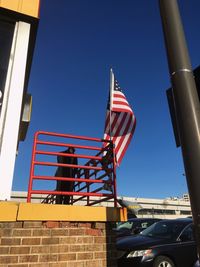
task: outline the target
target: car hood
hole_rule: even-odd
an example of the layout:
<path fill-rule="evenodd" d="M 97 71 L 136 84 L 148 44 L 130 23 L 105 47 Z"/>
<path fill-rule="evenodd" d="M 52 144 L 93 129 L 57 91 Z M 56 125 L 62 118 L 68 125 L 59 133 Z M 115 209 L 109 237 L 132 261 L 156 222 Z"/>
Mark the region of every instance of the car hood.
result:
<path fill-rule="evenodd" d="M 172 240 L 165 239 L 161 238 L 144 236 L 139 234 L 139 235 L 134 236 L 130 236 L 122 238 L 117 241 L 117 249 L 120 250 L 125 250 L 129 251 L 129 250 L 150 248 L 150 247 L 162 245 L 163 244 L 172 243 Z"/>

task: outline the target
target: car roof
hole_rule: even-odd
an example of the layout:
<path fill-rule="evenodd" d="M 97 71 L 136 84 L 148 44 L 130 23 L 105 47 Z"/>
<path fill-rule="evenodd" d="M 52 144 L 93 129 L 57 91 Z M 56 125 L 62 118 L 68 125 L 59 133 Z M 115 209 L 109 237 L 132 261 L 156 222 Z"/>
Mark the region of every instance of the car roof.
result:
<path fill-rule="evenodd" d="M 191 222 L 192 224 L 193 220 L 192 219 L 187 217 L 188 218 L 183 218 L 169 219 L 164 219 L 161 221 L 168 221 L 179 222 L 183 222 L 190 223 Z"/>
<path fill-rule="evenodd" d="M 131 218 L 127 220 L 130 222 L 139 221 L 144 221 L 157 220 L 162 220 L 158 218 Z"/>

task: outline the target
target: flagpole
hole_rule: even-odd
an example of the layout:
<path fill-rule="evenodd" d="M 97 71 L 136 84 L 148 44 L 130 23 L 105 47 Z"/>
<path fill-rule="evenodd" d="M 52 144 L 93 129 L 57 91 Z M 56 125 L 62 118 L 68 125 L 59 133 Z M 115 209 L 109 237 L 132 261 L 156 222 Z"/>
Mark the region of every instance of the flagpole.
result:
<path fill-rule="evenodd" d="M 111 124 L 112 106 L 113 91 L 114 89 L 114 74 L 112 68 L 110 70 L 110 96 L 109 111 L 109 128 L 110 140 L 111 142 L 112 134 Z"/>
<path fill-rule="evenodd" d="M 110 70 L 110 99 L 109 110 L 109 114 L 110 118 L 109 119 L 110 135 L 110 139 L 112 146 L 113 159 L 112 164 L 113 170 L 112 177 L 114 192 L 113 191 L 114 197 L 114 206 L 117 207 L 117 199 L 116 182 L 116 161 L 115 152 L 114 143 L 112 141 L 112 131 L 111 126 L 112 109 L 113 99 L 114 83 L 115 83 L 114 74 L 112 68 Z"/>

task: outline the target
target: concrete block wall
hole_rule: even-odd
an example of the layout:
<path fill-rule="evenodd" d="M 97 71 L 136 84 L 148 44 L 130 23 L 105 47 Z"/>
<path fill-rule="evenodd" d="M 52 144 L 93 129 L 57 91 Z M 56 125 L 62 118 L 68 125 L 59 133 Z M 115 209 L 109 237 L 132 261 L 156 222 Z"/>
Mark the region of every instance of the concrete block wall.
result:
<path fill-rule="evenodd" d="M 115 235 L 112 230 L 112 222 L 78 222 L 56 221 L 17 221 L 15 222 L 0 222 L 0 267 L 82 267 L 117 267 L 116 260 Z"/>

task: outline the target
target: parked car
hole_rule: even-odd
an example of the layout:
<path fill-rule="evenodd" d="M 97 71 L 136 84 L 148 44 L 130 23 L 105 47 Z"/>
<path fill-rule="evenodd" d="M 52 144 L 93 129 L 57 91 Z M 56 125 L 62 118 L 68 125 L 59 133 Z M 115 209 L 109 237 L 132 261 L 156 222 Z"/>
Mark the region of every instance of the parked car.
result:
<path fill-rule="evenodd" d="M 193 267 L 197 259 L 197 251 L 193 233 L 193 226 L 192 219 L 188 218 L 183 219 L 163 220 L 157 222 L 146 229 L 139 234 L 135 236 L 129 236 L 122 238 L 117 241 L 118 257 L 118 267 L 187 267 Z"/>
<path fill-rule="evenodd" d="M 126 222 L 120 223 L 115 230 L 116 232 L 117 238 L 120 237 L 131 235 L 134 235 L 139 233 L 154 223 L 161 220 L 162 219 L 154 218 L 131 218 Z"/>

